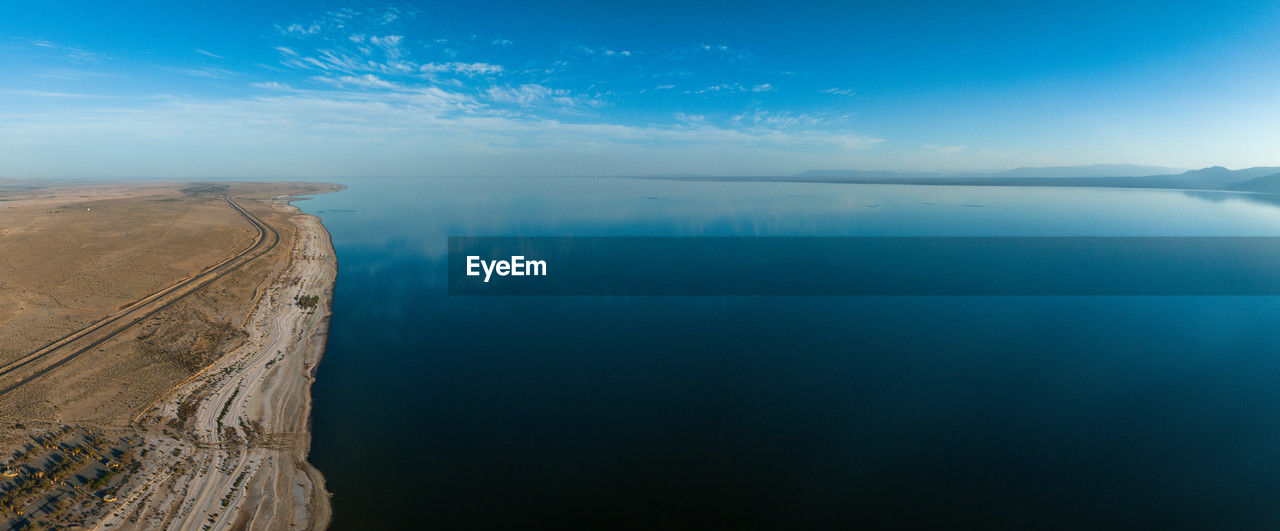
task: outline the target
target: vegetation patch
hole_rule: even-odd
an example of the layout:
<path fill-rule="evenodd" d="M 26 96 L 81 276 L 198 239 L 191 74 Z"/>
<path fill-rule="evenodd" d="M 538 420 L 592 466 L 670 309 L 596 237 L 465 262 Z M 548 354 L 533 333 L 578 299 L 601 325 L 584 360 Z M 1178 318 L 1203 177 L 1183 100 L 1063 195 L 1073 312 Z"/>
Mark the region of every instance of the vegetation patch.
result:
<path fill-rule="evenodd" d="M 191 196 L 214 195 L 223 195 L 229 192 L 231 187 L 227 184 L 197 183 L 191 186 L 180 190 L 183 194 Z"/>
<path fill-rule="evenodd" d="M 300 295 L 294 299 L 299 307 L 305 309 L 314 309 L 317 305 L 319 301 L 319 295 Z"/>

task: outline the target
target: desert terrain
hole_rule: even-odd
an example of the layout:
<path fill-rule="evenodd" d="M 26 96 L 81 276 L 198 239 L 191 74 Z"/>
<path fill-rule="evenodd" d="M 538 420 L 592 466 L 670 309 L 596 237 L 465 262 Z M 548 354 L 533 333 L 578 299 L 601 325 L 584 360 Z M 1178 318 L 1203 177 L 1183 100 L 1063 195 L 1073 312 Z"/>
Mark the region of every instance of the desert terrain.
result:
<path fill-rule="evenodd" d="M 0 521 L 13 528 L 74 526 L 112 528 L 323 528 L 328 521 L 328 497 L 319 473 L 305 461 L 309 445 L 310 383 L 323 350 L 336 263 L 327 233 L 316 218 L 302 214 L 288 202 L 298 195 L 339 190 L 341 186 L 303 183 L 64 183 L 0 181 Z"/>

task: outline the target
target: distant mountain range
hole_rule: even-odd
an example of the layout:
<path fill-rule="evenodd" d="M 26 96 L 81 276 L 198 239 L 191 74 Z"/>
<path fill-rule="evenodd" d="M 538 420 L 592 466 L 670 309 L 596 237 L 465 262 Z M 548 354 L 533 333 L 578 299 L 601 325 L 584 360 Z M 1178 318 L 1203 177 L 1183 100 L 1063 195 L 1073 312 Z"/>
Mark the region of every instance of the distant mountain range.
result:
<path fill-rule="evenodd" d="M 810 170 L 788 177 L 770 179 L 809 182 L 833 182 L 879 184 L 987 185 L 1000 186 L 1032 185 L 1039 186 L 1073 186 L 1226 190 L 1280 193 L 1280 167 L 1260 167 L 1232 170 L 1219 166 L 1187 171 L 1172 168 L 1132 165 L 1091 165 L 1056 167 L 1027 167 L 1010 170 L 985 172 L 905 172 L 850 170 Z"/>

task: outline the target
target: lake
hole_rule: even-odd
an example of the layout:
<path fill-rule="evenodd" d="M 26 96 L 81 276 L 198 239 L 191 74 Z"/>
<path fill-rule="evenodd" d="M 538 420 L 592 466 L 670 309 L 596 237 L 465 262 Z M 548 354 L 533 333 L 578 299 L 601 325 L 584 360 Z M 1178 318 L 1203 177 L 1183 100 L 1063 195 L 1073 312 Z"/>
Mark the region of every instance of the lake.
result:
<path fill-rule="evenodd" d="M 333 491 L 334 529 L 443 527 L 804 528 L 893 525 L 1081 527 L 1096 526 L 1276 528 L 1280 515 L 1280 298 L 1258 296 L 735 296 L 448 296 L 446 271 L 448 236 L 1280 236 L 1280 207 L 1265 197 L 1210 192 L 1032 187 L 960 187 L 595 179 L 436 178 L 432 179 L 352 179 L 347 190 L 297 203 L 322 219 L 334 239 L 339 265 L 329 343 L 314 386 L 313 460 Z"/>

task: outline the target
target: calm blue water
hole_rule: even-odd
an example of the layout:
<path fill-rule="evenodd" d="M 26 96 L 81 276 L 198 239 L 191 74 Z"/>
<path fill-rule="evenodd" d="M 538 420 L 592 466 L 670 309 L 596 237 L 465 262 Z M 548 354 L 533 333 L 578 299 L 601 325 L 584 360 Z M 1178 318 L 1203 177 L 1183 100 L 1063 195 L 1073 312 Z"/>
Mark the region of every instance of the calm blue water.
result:
<path fill-rule="evenodd" d="M 1280 208 L 1258 198 L 1209 193 L 1084 189 L 935 187 L 782 183 L 716 183 L 602 179 L 468 179 L 350 180 L 348 190 L 298 203 L 321 218 L 333 236 L 340 264 L 329 344 L 315 384 L 313 460 L 329 481 L 337 529 L 443 527 L 826 527 L 844 523 L 1068 527 L 1103 525 L 1234 528 L 1280 526 L 1280 298 L 1260 297 L 450 297 L 445 294 L 446 236 L 761 235 L 1280 235 Z"/>

